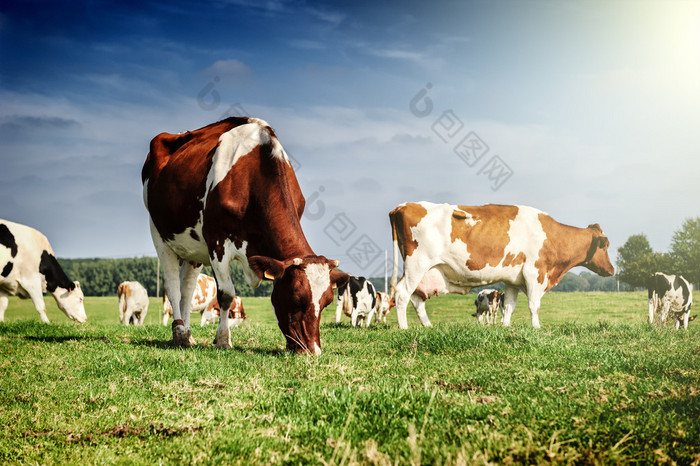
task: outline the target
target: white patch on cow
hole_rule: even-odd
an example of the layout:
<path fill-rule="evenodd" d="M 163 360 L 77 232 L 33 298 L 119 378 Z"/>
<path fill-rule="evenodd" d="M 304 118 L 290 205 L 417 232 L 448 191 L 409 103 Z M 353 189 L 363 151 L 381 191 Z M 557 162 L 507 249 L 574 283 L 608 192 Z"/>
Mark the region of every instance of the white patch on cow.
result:
<path fill-rule="evenodd" d="M 149 179 L 146 179 L 143 184 L 143 199 L 147 212 L 149 209 L 147 200 L 148 198 L 148 189 Z"/>
<path fill-rule="evenodd" d="M 173 235 L 174 239 L 165 241 L 165 244 L 173 250 L 177 256 L 181 259 L 206 265 L 210 264 L 208 247 L 202 236 L 202 222 L 200 221 L 192 228 L 187 228 L 184 232 Z M 195 239 L 192 235 L 193 231 L 199 239 Z"/>
<path fill-rule="evenodd" d="M 285 161 L 289 161 L 286 153 L 277 138 L 270 138 L 270 132 L 264 128 L 270 126 L 264 121 L 259 119 L 251 118 L 248 123 L 234 128 L 222 134 L 219 138 L 219 143 L 213 158 L 212 166 L 208 174 L 206 194 L 207 194 L 226 177 L 232 167 L 236 164 L 239 159 L 247 155 L 257 147 L 268 143 L 272 143 L 272 156 Z"/>
<path fill-rule="evenodd" d="M 314 305 L 316 317 L 318 317 L 321 311 L 320 300 L 323 294 L 330 286 L 330 270 L 328 264 L 310 264 L 306 266 L 305 271 L 310 287 L 312 295 L 312 301 Z"/>

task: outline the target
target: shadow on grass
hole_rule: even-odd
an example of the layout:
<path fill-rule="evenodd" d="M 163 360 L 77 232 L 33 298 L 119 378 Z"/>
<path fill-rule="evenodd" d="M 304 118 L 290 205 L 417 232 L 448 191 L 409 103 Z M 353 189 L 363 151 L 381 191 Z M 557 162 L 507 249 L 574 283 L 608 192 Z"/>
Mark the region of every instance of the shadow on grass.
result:
<path fill-rule="evenodd" d="M 222 350 L 218 348 L 213 344 L 196 344 L 188 348 L 183 349 L 186 350 L 196 349 L 212 351 L 234 351 L 242 353 L 248 353 L 248 352 L 261 355 L 276 356 L 286 355 L 287 351 L 283 349 L 276 349 L 257 347 L 250 347 L 233 344 L 231 349 Z M 172 340 L 141 340 L 129 342 L 131 345 L 162 349 L 182 350 L 183 348 L 177 347 L 172 344 Z"/>
<path fill-rule="evenodd" d="M 54 343 L 64 343 L 68 341 L 101 341 L 108 344 L 112 342 L 105 336 L 98 337 L 94 336 L 8 336 L 8 338 L 14 338 L 31 341 L 36 341 Z"/>

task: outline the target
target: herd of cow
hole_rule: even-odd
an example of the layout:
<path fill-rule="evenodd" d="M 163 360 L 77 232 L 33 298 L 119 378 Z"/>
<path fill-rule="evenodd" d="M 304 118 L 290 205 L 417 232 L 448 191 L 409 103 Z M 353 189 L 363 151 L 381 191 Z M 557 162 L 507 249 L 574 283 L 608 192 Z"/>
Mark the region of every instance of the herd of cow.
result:
<path fill-rule="evenodd" d="M 271 302 L 288 350 L 321 354 L 319 327 L 321 311 L 334 300 L 334 290 L 338 288 L 336 323 L 344 312 L 355 324 L 368 326 L 374 317 L 381 322 L 395 303 L 399 328 L 407 328 L 406 309 L 410 300 L 423 326 L 430 326 L 424 303 L 433 295 L 454 293 L 465 294 L 475 288 L 501 282 L 505 290 L 485 289 L 477 295 L 475 315 L 480 323 L 496 324 L 499 309 L 502 325 L 509 326 L 519 291 L 526 293 L 533 327 L 539 327 L 540 300 L 572 267 L 583 266 L 604 277 L 615 273 L 607 252 L 609 242 L 598 223 L 581 228 L 564 225 L 533 207 L 496 205 L 468 206 L 423 202 L 402 204 L 389 213 L 394 249 L 394 260 L 390 294 L 377 292 L 369 281 L 337 270 L 339 262 L 314 253 L 300 225 L 306 203 L 288 156 L 270 126 L 258 118 L 232 117 L 193 131 L 177 134 L 161 133 L 153 139 L 142 173 L 144 203 L 149 213 L 152 239 L 164 270 L 164 325 L 172 313 L 173 345 L 187 347 L 194 343 L 190 329 L 190 313 L 202 312 L 202 324 L 215 321 L 218 309 L 230 309 L 219 313 L 215 341 L 216 347 L 231 348 L 230 328 L 247 318 L 228 271 L 231 260 L 240 262 L 247 283 L 256 288 L 262 280 L 273 280 Z M 67 317 L 83 323 L 87 318 L 79 283 L 70 281 L 59 265 L 45 236 L 32 228 L 7 221 L 0 221 L 0 322 L 4 319 L 9 294 L 32 300 L 43 321 L 48 322 L 42 292 L 49 291 Z M 649 323 L 674 321 L 676 328 L 688 326 L 693 289 L 683 277 L 655 274 L 649 282 Z M 126 281 L 118 287 L 120 320 L 125 323 L 142 323 L 149 303 L 142 285 Z M 214 278 L 199 274 L 204 264 L 211 266 Z M 398 255 L 403 259 L 404 274 L 398 282 Z"/>

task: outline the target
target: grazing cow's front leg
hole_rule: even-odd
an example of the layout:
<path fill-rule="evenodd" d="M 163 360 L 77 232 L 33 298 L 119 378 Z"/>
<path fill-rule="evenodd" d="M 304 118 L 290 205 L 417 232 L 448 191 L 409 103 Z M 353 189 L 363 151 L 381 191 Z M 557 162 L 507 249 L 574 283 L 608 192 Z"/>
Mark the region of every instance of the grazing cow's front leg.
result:
<path fill-rule="evenodd" d="M 503 310 L 503 326 L 510 326 L 511 322 L 511 318 L 517 303 L 517 297 L 519 292 L 519 288 L 511 285 L 506 285 Z"/>
<path fill-rule="evenodd" d="M 31 299 L 36 309 L 40 316 L 41 320 L 45 323 L 50 323 L 46 313 L 46 305 L 43 298 L 43 294 L 42 285 L 39 279 L 38 279 L 22 284 L 24 289 L 27 293 Z"/>
<path fill-rule="evenodd" d="M 337 300 L 336 310 L 335 317 L 335 322 L 336 324 L 340 323 L 343 311 L 343 295 L 339 294 Z"/>
<path fill-rule="evenodd" d="M 192 309 L 192 302 L 197 284 L 197 278 L 202 266 L 200 265 L 194 265 L 188 262 L 183 262 L 180 268 L 180 286 L 181 290 L 180 305 L 181 314 L 184 325 L 189 333 L 190 327 L 190 317 Z"/>
<path fill-rule="evenodd" d="M 534 284 L 528 283 L 527 288 L 528 303 L 529 309 L 531 313 L 531 323 L 534 328 L 540 328 L 539 317 L 539 312 L 541 304 L 541 299 L 545 292 L 542 286 L 535 282 Z"/>
<path fill-rule="evenodd" d="M 8 295 L 3 293 L 0 293 L 0 322 L 4 321 L 4 315 L 6 310 L 8 306 L 9 300 Z"/>
<path fill-rule="evenodd" d="M 211 261 L 212 270 L 217 284 L 217 297 L 220 310 L 219 319 L 219 323 L 214 341 L 216 348 L 227 349 L 232 347 L 228 322 L 229 318 L 228 310 L 233 302 L 235 295 L 235 288 L 231 279 L 229 268 L 229 261 L 225 259 L 226 255 L 224 255 L 224 260 L 219 261 L 214 258 Z"/>
<path fill-rule="evenodd" d="M 654 315 L 656 307 L 656 298 L 657 297 L 653 296 L 648 301 L 648 323 L 653 325 L 654 321 Z"/>

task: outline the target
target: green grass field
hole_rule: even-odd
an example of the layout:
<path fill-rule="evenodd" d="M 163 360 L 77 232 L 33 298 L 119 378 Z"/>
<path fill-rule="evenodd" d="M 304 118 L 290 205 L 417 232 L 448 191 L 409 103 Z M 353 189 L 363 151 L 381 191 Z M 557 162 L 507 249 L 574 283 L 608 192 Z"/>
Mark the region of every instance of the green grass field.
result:
<path fill-rule="evenodd" d="M 197 346 L 186 350 L 169 347 L 170 327 L 158 326 L 160 303 L 154 299 L 144 327 L 119 326 L 116 298 L 86 298 L 87 325 L 71 323 L 47 296 L 49 325 L 42 324 L 30 302 L 12 298 L 0 331 L 0 424 L 0 462 L 4 464 L 90 464 L 223 463 L 246 464 L 407 464 L 600 463 L 700 463 L 700 322 L 691 322 L 688 332 L 646 325 L 646 293 L 551 293 L 544 296 L 540 317 L 543 329 L 532 330 L 524 297 L 519 300 L 511 327 L 479 327 L 472 316 L 474 296 L 444 296 L 427 301 L 433 328 L 422 328 L 409 306 L 409 330 L 398 330 L 393 309 L 389 324 L 354 330 L 346 317 L 341 325 L 334 325 L 334 304 L 323 312 L 321 357 L 295 356 L 284 351 L 284 341 L 267 298 L 243 298 L 249 321 L 232 333 L 233 350 L 222 351 L 212 347 L 215 327 L 192 327 Z"/>

